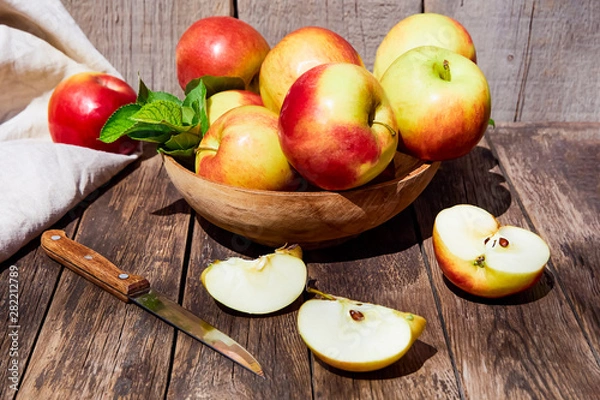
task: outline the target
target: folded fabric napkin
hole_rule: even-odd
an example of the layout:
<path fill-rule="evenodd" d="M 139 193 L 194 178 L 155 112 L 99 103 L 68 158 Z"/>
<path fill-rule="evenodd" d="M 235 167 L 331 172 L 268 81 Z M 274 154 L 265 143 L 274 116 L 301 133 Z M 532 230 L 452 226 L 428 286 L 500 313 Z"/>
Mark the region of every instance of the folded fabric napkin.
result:
<path fill-rule="evenodd" d="M 51 140 L 47 122 L 47 104 L 54 87 L 67 76 L 83 71 L 99 71 L 122 77 L 89 41 L 59 0 L 0 0 L 0 262 L 4 261 L 58 220 L 88 195 L 105 183 L 139 155 L 121 155 L 98 151 L 76 146 L 56 144 Z"/>

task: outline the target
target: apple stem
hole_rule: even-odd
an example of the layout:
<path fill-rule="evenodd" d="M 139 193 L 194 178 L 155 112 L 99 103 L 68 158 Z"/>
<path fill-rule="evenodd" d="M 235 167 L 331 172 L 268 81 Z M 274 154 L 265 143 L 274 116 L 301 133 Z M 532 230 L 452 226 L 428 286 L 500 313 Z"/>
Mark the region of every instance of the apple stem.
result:
<path fill-rule="evenodd" d="M 336 297 L 332 295 L 322 292 L 314 288 L 310 287 L 307 286 L 306 288 L 307 292 L 311 293 L 316 294 L 328 300 L 336 300 Z"/>
<path fill-rule="evenodd" d="M 451 80 L 451 75 L 449 62 L 448 60 L 444 60 L 442 66 L 443 67 L 439 72 L 439 77 L 444 80 L 450 82 Z"/>
<path fill-rule="evenodd" d="M 211 147 L 207 146 L 198 146 L 195 151 L 197 152 L 202 151 L 212 151 L 217 152 L 218 149 L 216 148 Z"/>
<path fill-rule="evenodd" d="M 372 124 L 376 124 L 381 125 L 387 128 L 393 138 L 397 133 L 390 125 L 383 122 L 377 121 L 373 120 L 375 121 L 372 121 Z"/>

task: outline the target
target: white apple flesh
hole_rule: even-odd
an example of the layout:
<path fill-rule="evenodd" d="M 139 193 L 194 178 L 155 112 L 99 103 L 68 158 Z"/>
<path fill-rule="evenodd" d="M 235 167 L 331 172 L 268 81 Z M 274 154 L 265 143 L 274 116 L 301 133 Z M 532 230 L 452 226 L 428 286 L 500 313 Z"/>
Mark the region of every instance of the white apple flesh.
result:
<path fill-rule="evenodd" d="M 256 259 L 245 259 L 238 257 L 232 257 L 222 261 L 217 260 L 210 264 L 202 273 L 201 280 L 208 293 L 220 303 L 234 310 L 250 314 L 266 314 L 275 312 L 286 307 L 295 301 L 303 292 L 306 284 L 307 274 L 306 266 L 301 257 L 301 249 L 297 246 L 279 248 L 273 253 L 261 256 Z"/>
<path fill-rule="evenodd" d="M 306 344 L 316 356 L 326 363 L 338 369 L 356 372 L 363 372 L 377 370 L 390 365 L 402 357 L 409 349 L 422 332 L 426 324 L 425 319 L 417 315 L 398 311 L 384 306 L 356 301 L 341 297 L 325 295 L 325 298 L 317 298 L 309 300 L 300 307 L 297 318 L 299 333 Z"/>
<path fill-rule="evenodd" d="M 537 234 L 516 226 L 502 226 L 492 214 L 476 206 L 462 204 L 442 210 L 435 219 L 432 237 L 435 255 L 444 274 L 453 284 L 467 292 L 481 297 L 496 298 L 520 292 L 532 286 L 539 280 L 550 257 L 550 251 L 547 244 Z"/>

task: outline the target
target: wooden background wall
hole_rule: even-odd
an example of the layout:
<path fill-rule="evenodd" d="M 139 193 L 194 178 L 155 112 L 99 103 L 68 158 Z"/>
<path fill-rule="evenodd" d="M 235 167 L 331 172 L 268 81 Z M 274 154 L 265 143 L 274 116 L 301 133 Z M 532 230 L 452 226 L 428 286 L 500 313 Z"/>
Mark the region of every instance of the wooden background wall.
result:
<path fill-rule="evenodd" d="M 290 31 L 305 25 L 318 25 L 332 29 L 350 41 L 360 53 L 368 67 L 372 67 L 376 48 L 387 31 L 402 18 L 421 11 L 442 13 L 453 17 L 463 23 L 474 39 L 478 55 L 478 63 L 488 79 L 493 96 L 492 117 L 497 121 L 600 121 L 600 1 L 594 0 L 423 0 L 306 0 L 302 1 L 290 0 L 115 0 L 110 7 L 98 7 L 94 1 L 63 0 L 64 4 L 94 44 L 136 89 L 138 73 L 152 89 L 163 90 L 182 95 L 176 81 L 174 50 L 179 37 L 187 27 L 197 19 L 212 15 L 235 15 L 257 28 L 273 46 Z"/>

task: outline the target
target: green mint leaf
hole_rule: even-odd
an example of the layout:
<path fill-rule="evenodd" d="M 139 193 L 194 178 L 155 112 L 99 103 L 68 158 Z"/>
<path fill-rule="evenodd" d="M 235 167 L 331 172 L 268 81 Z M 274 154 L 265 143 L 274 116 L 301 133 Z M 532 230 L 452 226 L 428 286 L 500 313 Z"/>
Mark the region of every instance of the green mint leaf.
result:
<path fill-rule="evenodd" d="M 182 115 L 183 125 L 192 126 L 196 125 L 197 124 L 197 120 L 196 113 L 192 107 L 188 106 L 182 106 Z"/>
<path fill-rule="evenodd" d="M 179 105 L 170 101 L 162 100 L 159 100 L 143 105 L 139 111 L 129 117 L 134 121 L 148 124 L 167 125 L 171 127 L 177 127 L 181 128 L 183 119 L 182 114 L 182 107 Z"/>
<path fill-rule="evenodd" d="M 171 130 L 164 132 L 157 130 L 147 129 L 149 128 L 143 129 L 141 126 L 140 129 L 129 132 L 127 135 L 131 138 L 135 140 L 148 142 L 153 143 L 164 143 L 172 137 L 173 133 Z"/>
<path fill-rule="evenodd" d="M 241 90 L 245 89 L 245 84 L 242 78 L 238 77 L 213 76 L 205 75 L 206 76 L 194 79 L 187 84 L 185 90 L 186 95 L 199 85 L 201 81 L 205 85 L 207 92 L 206 98 L 207 98 L 218 92 L 228 90 Z"/>
<path fill-rule="evenodd" d="M 159 149 L 158 147 L 158 152 L 170 155 L 176 157 L 176 158 L 183 157 L 187 158 L 188 157 L 194 157 L 195 153 L 195 149 L 184 149 L 186 150 L 177 149 L 171 150 L 163 148 L 165 147 L 160 147 Z"/>
<path fill-rule="evenodd" d="M 173 95 L 167 92 L 158 91 L 156 92 L 151 92 L 147 100 L 149 103 L 160 100 L 173 102 L 174 103 L 180 106 L 182 105 L 182 101 L 180 99 Z"/>
<path fill-rule="evenodd" d="M 145 105 L 145 104 L 160 100 L 170 101 L 175 103 L 181 106 L 182 102 L 179 98 L 172 94 L 167 92 L 159 91 L 152 91 L 146 86 L 144 82 L 140 79 L 137 99 L 137 103 L 141 105 Z"/>
<path fill-rule="evenodd" d="M 189 170 L 194 171 L 195 167 L 195 148 L 191 148 L 183 150 L 180 149 L 170 150 L 161 145 L 157 148 L 157 152 L 172 156 L 178 163 L 182 165 Z"/>
<path fill-rule="evenodd" d="M 136 121 L 131 120 L 130 117 L 140 111 L 141 107 L 140 105 L 134 103 L 125 105 L 119 108 L 108 118 L 101 131 L 99 139 L 105 143 L 111 143 L 126 135 L 129 130 L 135 127 Z"/>
<path fill-rule="evenodd" d="M 150 91 L 141 78 L 139 78 L 138 89 L 137 99 L 137 103 L 140 105 L 144 105 L 148 102 L 148 98 L 150 94 Z"/>
<path fill-rule="evenodd" d="M 198 145 L 200 141 L 200 137 L 192 133 L 187 132 L 183 132 L 172 136 L 164 144 L 163 148 L 170 151 L 173 150 L 194 150 Z"/>
<path fill-rule="evenodd" d="M 496 126 L 495 122 L 494 120 L 490 118 L 488 122 L 488 125 L 491 125 L 494 129 Z"/>
<path fill-rule="evenodd" d="M 207 91 L 206 87 L 202 81 L 199 81 L 198 83 L 186 96 L 183 103 L 183 109 L 191 108 L 193 110 L 193 114 L 191 117 L 190 125 L 195 126 L 199 126 L 202 134 L 203 134 L 208 130 L 209 124 L 206 105 Z M 189 111 L 187 111 L 188 117 L 189 119 Z"/>

